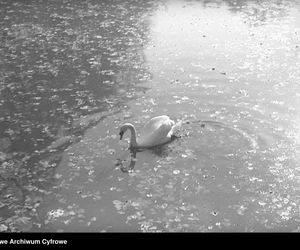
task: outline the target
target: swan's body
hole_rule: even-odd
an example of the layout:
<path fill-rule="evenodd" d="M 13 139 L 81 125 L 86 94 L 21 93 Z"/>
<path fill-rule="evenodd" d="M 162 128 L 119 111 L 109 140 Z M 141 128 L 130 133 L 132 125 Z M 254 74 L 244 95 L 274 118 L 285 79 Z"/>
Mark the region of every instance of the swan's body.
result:
<path fill-rule="evenodd" d="M 158 116 L 153 118 L 146 123 L 142 129 L 138 138 L 137 136 L 135 126 L 130 123 L 126 123 L 121 126 L 119 135 L 121 140 L 124 133 L 129 129 L 131 133 L 130 147 L 135 148 L 147 148 L 164 144 L 172 140 L 172 136 L 174 132 L 174 129 L 176 126 L 175 122 L 165 115 L 161 115 L 163 116 Z"/>

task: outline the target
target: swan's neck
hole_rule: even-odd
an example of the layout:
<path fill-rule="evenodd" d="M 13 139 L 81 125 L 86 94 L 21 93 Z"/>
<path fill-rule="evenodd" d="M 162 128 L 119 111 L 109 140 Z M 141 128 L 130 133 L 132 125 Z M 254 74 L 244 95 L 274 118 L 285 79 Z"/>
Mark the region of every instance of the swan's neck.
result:
<path fill-rule="evenodd" d="M 130 147 L 137 147 L 138 143 L 137 144 L 136 130 L 134 126 L 135 125 L 129 124 L 127 124 L 127 126 L 131 133 Z"/>

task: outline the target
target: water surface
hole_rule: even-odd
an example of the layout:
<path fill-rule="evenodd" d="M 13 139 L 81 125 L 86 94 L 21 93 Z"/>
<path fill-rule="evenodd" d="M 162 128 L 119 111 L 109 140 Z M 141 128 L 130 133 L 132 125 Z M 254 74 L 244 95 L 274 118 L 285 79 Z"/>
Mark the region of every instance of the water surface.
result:
<path fill-rule="evenodd" d="M 1 25 L 0 124 L 1 195 L 0 214 L 2 231 L 83 231 L 90 232 L 141 231 L 145 232 L 268 231 L 299 231 L 299 128 L 300 5 L 295 1 L 112 1 L 41 1 L 2 1 L 1 6 Z M 123 122 L 133 122 L 139 130 L 149 118 L 166 113 L 173 119 L 186 121 L 180 130 L 181 138 L 161 147 L 136 153 L 133 159 L 128 149 L 129 134 L 125 134 L 125 140 L 119 142 L 118 129 Z M 132 159 L 133 170 L 122 172 L 122 167 L 130 165 Z"/>

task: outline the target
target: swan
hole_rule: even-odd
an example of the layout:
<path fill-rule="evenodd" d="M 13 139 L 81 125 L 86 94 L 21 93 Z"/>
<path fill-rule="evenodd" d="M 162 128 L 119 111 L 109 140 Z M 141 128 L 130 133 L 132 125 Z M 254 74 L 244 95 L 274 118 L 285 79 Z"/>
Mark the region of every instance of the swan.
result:
<path fill-rule="evenodd" d="M 148 148 L 164 144 L 172 140 L 174 135 L 174 131 L 178 124 L 177 124 L 166 115 L 161 115 L 151 119 L 146 123 L 142 129 L 139 137 L 137 137 L 136 129 L 134 125 L 130 123 L 126 123 L 121 126 L 119 134 L 120 136 L 120 140 L 122 140 L 124 133 L 129 129 L 131 133 L 130 148 Z"/>

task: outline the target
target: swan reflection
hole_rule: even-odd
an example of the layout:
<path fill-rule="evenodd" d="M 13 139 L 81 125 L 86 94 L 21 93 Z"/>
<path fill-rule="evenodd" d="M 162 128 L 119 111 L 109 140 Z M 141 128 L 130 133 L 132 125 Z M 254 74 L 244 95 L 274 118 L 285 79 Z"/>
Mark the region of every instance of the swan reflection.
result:
<path fill-rule="evenodd" d="M 137 161 L 137 153 L 145 152 L 146 151 L 150 152 L 155 155 L 161 157 L 167 157 L 169 154 L 173 149 L 166 144 L 158 146 L 147 149 L 143 149 L 129 148 L 130 156 L 130 161 L 127 159 L 123 160 L 119 158 L 117 160 L 116 166 L 119 167 L 120 167 L 120 169 L 123 173 L 127 173 L 132 172 L 134 168 Z M 179 138 L 179 137 L 174 135 L 173 137 L 172 135 L 172 141 Z M 128 165 L 125 163 L 129 162 L 129 164 Z"/>
<path fill-rule="evenodd" d="M 130 162 L 128 166 L 124 166 L 124 163 L 128 160 L 124 160 L 118 159 L 117 160 L 116 166 L 119 167 L 120 167 L 120 169 L 123 173 L 127 173 L 132 172 L 133 169 L 135 165 L 137 160 L 136 157 L 137 149 L 131 148 L 130 149 Z"/>

